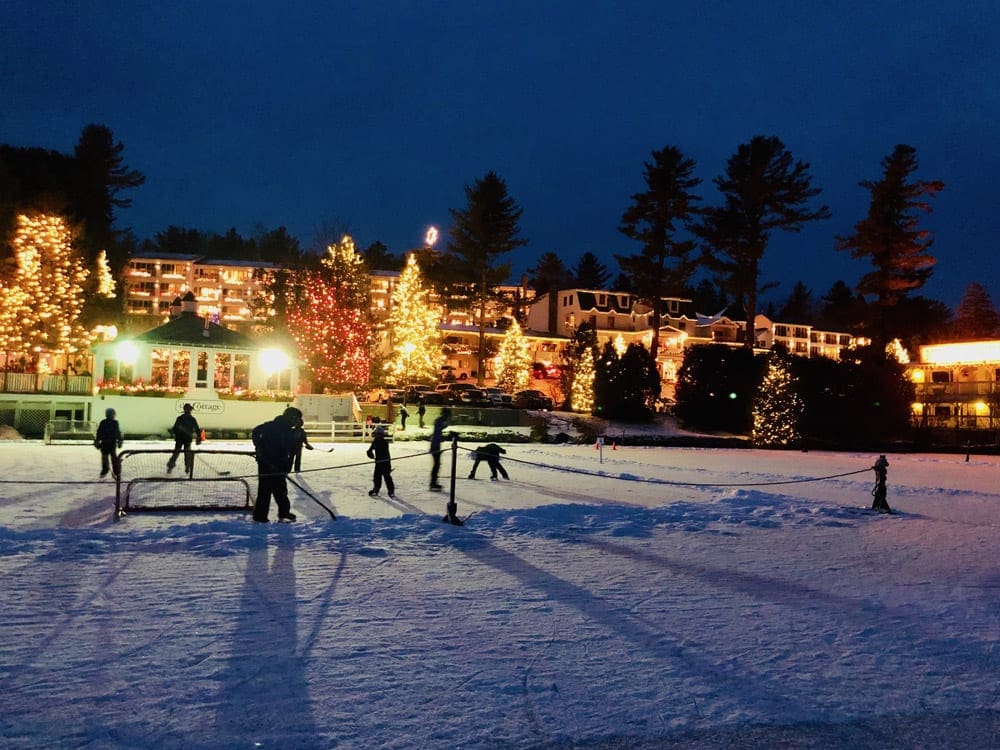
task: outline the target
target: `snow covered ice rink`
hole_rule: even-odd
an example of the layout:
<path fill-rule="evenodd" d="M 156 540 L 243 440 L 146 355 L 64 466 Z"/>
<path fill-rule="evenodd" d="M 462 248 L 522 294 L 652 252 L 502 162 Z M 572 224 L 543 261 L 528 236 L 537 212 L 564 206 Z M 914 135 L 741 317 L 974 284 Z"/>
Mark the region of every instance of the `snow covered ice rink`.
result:
<path fill-rule="evenodd" d="M 0 748 L 610 748 L 699 747 L 977 748 L 1000 747 L 1000 457 L 889 454 L 888 499 L 895 515 L 869 514 L 875 454 L 621 447 L 597 452 L 593 446 L 509 444 L 505 463 L 512 481 L 491 482 L 485 463 L 470 482 L 468 450 L 459 451 L 456 495 L 460 517 L 475 512 L 464 529 L 441 523 L 448 494 L 429 492 L 427 442 L 395 442 L 392 450 L 398 501 L 368 498 L 372 471 L 361 444 L 338 444 L 334 453 L 306 452 L 299 481 L 338 514 L 337 520 L 292 487 L 297 524 L 254 525 L 244 513 L 133 514 L 113 522 L 114 483 L 97 481 L 100 454 L 91 447 L 0 442 Z M 68 484 L 19 484 L 16 480 L 77 482 Z M 204 447 L 250 449 L 247 442 Z"/>

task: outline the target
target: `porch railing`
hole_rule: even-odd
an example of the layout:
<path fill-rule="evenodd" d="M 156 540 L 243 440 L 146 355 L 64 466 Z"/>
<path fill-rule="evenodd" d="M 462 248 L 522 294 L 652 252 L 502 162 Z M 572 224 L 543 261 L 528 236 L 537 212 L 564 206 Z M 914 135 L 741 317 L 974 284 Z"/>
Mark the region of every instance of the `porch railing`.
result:
<path fill-rule="evenodd" d="M 93 385 L 93 378 L 88 375 L 45 375 L 33 373 L 0 372 L 0 392 L 11 393 L 60 393 L 87 394 L 91 393 Z"/>

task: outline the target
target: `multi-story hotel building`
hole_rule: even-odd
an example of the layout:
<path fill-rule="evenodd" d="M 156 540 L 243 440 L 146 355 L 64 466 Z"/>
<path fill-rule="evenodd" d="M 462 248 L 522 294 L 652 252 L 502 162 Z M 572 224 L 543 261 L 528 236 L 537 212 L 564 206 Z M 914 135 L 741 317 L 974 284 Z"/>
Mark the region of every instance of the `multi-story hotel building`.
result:
<path fill-rule="evenodd" d="M 278 268 L 274 263 L 212 259 L 200 255 L 161 253 L 136 253 L 123 270 L 122 279 L 124 311 L 134 326 L 151 327 L 150 318 L 167 319 L 172 301 L 191 291 L 195 297 L 198 315 L 228 327 L 246 332 L 251 329 L 255 321 L 252 304 L 254 300 L 264 293 L 267 274 Z"/>

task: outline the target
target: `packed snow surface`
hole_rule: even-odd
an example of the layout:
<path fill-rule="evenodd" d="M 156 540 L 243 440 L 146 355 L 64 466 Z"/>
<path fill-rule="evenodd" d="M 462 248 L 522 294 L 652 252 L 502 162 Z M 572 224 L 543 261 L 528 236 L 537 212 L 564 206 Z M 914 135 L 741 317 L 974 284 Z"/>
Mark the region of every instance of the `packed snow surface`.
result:
<path fill-rule="evenodd" d="M 443 523 L 452 457 L 444 454 L 445 493 L 430 492 L 426 441 L 392 444 L 398 499 L 370 498 L 371 466 L 360 443 L 307 452 L 298 482 L 338 517 L 293 486 L 294 524 L 254 524 L 247 513 L 135 513 L 113 521 L 115 484 L 98 480 L 99 454 L 91 446 L 0 442 L 0 748 L 332 748 L 997 747 L 1000 701 L 1000 458 L 961 455 L 889 455 L 888 499 L 894 515 L 870 513 L 874 454 L 535 444 L 505 444 L 510 481 L 491 482 L 485 462 L 470 481 L 469 444 L 458 448 L 455 497 L 464 528 Z M 202 447 L 249 449 L 248 443 Z"/>

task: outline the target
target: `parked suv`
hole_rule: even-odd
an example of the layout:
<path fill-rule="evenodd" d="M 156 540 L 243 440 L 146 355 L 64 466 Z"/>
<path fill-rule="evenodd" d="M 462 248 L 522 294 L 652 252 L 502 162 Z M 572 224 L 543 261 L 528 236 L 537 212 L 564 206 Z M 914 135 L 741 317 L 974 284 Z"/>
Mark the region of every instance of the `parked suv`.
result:
<path fill-rule="evenodd" d="M 485 396 L 475 384 L 463 382 L 453 382 L 436 386 L 435 391 L 443 395 L 447 404 L 452 405 L 459 403 L 470 403 L 476 401 L 486 400 Z M 475 392 L 475 396 L 468 396 L 463 400 L 462 394 L 470 391 Z"/>
<path fill-rule="evenodd" d="M 490 401 L 492 405 L 498 407 L 502 405 L 503 396 L 506 394 L 499 388 L 493 387 L 487 387 L 483 389 L 487 397 Z"/>
<path fill-rule="evenodd" d="M 552 410 L 553 406 L 552 399 L 540 391 L 532 389 L 520 391 L 514 394 L 514 404 L 516 408 L 536 410 Z"/>

